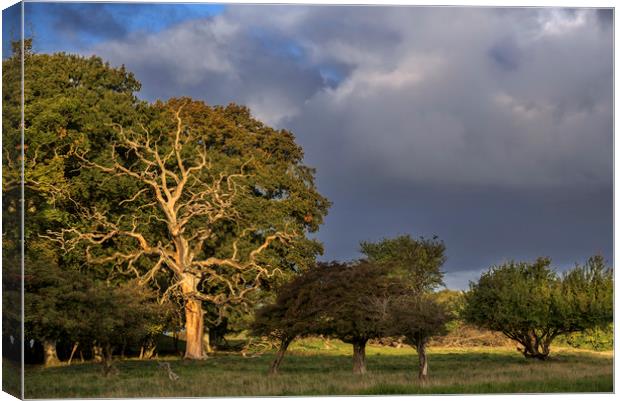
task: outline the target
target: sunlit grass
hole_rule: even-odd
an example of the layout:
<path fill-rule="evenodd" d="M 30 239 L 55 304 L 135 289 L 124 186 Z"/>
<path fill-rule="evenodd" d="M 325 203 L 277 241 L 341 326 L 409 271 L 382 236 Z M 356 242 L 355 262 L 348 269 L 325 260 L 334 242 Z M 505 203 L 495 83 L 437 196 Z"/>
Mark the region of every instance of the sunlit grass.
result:
<path fill-rule="evenodd" d="M 369 345 L 367 352 L 369 373 L 363 377 L 352 375 L 351 346 L 334 340 L 325 343 L 318 339 L 304 339 L 293 344 L 281 367 L 281 373 L 273 378 L 266 375 L 272 356 L 271 352 L 250 358 L 231 353 L 218 353 L 203 361 L 184 361 L 177 358 L 165 358 L 181 379 L 172 382 L 155 361 L 126 360 L 117 362 L 118 374 L 107 378 L 103 377 L 99 366 L 88 363 L 55 368 L 29 367 L 26 378 L 26 394 L 27 398 L 105 397 L 222 396 L 364 394 L 468 393 L 561 392 L 613 392 L 612 366 L 613 356 L 611 352 L 596 352 L 565 349 L 555 349 L 551 361 L 526 360 L 513 348 L 431 348 L 429 353 L 430 369 L 430 381 L 423 387 L 416 380 L 417 355 L 411 347 L 395 348 Z"/>

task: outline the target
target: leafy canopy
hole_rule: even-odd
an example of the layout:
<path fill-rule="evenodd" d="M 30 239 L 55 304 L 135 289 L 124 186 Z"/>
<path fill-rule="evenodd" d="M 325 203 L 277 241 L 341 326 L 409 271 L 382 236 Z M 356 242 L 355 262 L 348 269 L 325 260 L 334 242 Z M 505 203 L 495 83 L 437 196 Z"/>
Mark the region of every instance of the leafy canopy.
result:
<path fill-rule="evenodd" d="M 24 162 L 25 262 L 25 297 L 26 335 L 30 338 L 56 340 L 63 336 L 67 336 L 76 319 L 83 319 L 62 300 L 74 289 L 74 283 L 86 278 L 77 270 L 84 262 L 84 254 L 67 255 L 55 244 L 47 238 L 42 237 L 47 231 L 59 229 L 72 219 L 72 199 L 84 196 L 74 190 L 80 187 L 74 169 L 77 161 L 70 154 L 78 139 L 90 142 L 93 149 L 100 148 L 107 141 L 108 123 L 122 123 L 130 120 L 131 112 L 139 103 L 134 94 L 141 86 L 123 67 L 114 68 L 97 57 L 84 57 L 62 53 L 52 54 L 34 54 L 31 50 L 32 41 L 28 38 L 25 42 L 24 65 L 24 147 L 21 146 L 21 46 L 15 46 L 13 55 L 3 61 L 3 135 L 3 219 L 6 227 L 16 227 L 3 233 L 3 254 L 5 270 L 19 270 L 19 237 L 20 211 L 19 201 L 21 188 L 20 163 Z M 7 297 L 12 291 L 5 291 Z"/>
<path fill-rule="evenodd" d="M 86 145 L 77 145 L 76 156 L 81 160 L 80 173 L 84 185 L 97 186 L 103 201 L 80 209 L 81 226 L 62 231 L 64 244 L 71 247 L 86 244 L 86 252 L 93 263 L 112 263 L 121 271 L 133 273 L 143 281 L 150 280 L 162 270 L 173 274 L 178 285 L 190 275 L 200 284 L 185 294 L 216 304 L 245 301 L 249 292 L 270 281 L 275 274 L 305 268 L 322 249 L 319 243 L 306 237 L 306 233 L 317 230 L 330 203 L 316 191 L 312 170 L 302 164 L 303 153 L 290 132 L 271 128 L 252 118 L 247 108 L 235 105 L 213 107 L 186 97 L 157 103 L 143 109 L 138 119 L 128 126 L 116 125 L 109 129 L 115 133 L 105 152 L 95 151 Z"/>
<path fill-rule="evenodd" d="M 360 243 L 361 251 L 370 262 L 389 266 L 393 274 L 403 279 L 413 292 L 424 292 L 431 291 L 443 285 L 443 273 L 440 269 L 446 260 L 444 243 L 435 237 L 428 239 L 422 237 L 415 239 L 408 235 L 403 235 L 394 238 L 384 239 L 375 243 L 364 241 Z"/>
<path fill-rule="evenodd" d="M 543 359 L 547 357 L 550 343 L 559 335 L 583 331 L 590 328 L 607 326 L 613 319 L 613 293 L 612 270 L 606 266 L 602 257 L 596 256 L 589 259 L 585 265 L 579 266 L 561 276 L 550 267 L 551 261 L 547 258 L 540 258 L 531 263 L 519 262 L 509 262 L 492 268 L 481 276 L 478 282 L 470 284 L 470 290 L 465 295 L 465 305 L 462 315 L 465 320 L 480 327 L 503 332 L 507 336 L 523 345 L 523 353 L 527 356 L 531 356 Z"/>
<path fill-rule="evenodd" d="M 407 290 L 397 278 L 389 277 L 387 268 L 365 261 L 360 261 L 350 264 L 337 262 L 321 263 L 305 272 L 280 288 L 275 303 L 267 305 L 258 310 L 254 325 L 256 334 L 269 334 L 277 338 L 314 334 L 320 334 L 338 338 L 348 343 L 365 342 L 369 339 L 383 336 L 386 329 L 385 320 L 389 312 L 390 299 L 406 294 Z"/>

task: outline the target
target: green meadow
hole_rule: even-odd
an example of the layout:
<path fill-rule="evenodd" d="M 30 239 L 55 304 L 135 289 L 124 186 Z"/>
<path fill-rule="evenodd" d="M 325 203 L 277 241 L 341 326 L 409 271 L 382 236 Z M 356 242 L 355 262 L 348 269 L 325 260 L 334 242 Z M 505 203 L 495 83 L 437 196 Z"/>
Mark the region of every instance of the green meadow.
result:
<path fill-rule="evenodd" d="M 25 382 L 26 398 L 153 397 L 210 397 L 243 396 L 427 394 L 606 392 L 613 392 L 613 353 L 609 351 L 600 352 L 563 348 L 554 348 L 551 359 L 546 361 L 526 359 L 512 347 L 431 347 L 429 351 L 430 380 L 424 385 L 417 381 L 417 355 L 411 347 L 397 348 L 370 344 L 367 348 L 368 374 L 361 376 L 352 374 L 351 346 L 338 341 L 325 342 L 319 339 L 304 339 L 294 343 L 285 358 L 279 375 L 267 376 L 267 370 L 273 356 L 273 351 L 243 356 L 237 352 L 215 352 L 204 361 L 186 361 L 176 357 L 160 357 L 156 360 L 125 359 L 114 361 L 118 372 L 108 377 L 102 376 L 100 365 L 88 362 L 49 368 L 34 366 L 27 368 Z M 166 370 L 157 362 L 168 362 L 171 370 L 180 377 L 175 382 L 169 378 Z"/>

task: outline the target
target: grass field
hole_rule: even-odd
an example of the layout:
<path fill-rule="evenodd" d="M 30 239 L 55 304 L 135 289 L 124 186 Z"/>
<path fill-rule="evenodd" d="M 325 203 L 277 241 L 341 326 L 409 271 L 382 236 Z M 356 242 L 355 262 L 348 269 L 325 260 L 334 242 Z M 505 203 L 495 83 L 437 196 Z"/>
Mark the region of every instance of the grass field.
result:
<path fill-rule="evenodd" d="M 422 387 L 416 380 L 417 356 L 410 347 L 398 349 L 389 347 L 369 346 L 367 350 L 368 374 L 362 377 L 353 375 L 349 345 L 334 340 L 327 345 L 313 338 L 294 343 L 285 358 L 279 375 L 270 378 L 266 373 L 273 354 L 269 353 L 254 357 L 244 357 L 238 354 L 217 353 L 204 361 L 184 361 L 177 358 L 159 358 L 169 362 L 173 371 L 181 377 L 178 381 L 171 381 L 156 361 L 124 360 L 115 362 L 119 372 L 107 378 L 102 376 L 99 365 L 87 363 L 51 368 L 27 367 L 25 385 L 27 398 L 104 397 L 226 396 L 332 395 L 430 394 L 491 393 L 598 392 L 613 392 L 613 353 L 558 349 L 552 351 L 553 358 L 548 361 L 525 360 L 514 348 L 431 348 L 429 354 L 430 382 Z"/>

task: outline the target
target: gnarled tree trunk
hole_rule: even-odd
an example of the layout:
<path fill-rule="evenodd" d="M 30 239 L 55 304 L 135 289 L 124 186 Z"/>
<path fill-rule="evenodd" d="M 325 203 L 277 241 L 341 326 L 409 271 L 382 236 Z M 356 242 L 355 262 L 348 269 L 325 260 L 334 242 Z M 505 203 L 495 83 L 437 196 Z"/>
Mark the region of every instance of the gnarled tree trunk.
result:
<path fill-rule="evenodd" d="M 368 339 L 359 339 L 352 342 L 353 346 L 353 373 L 358 374 L 365 374 L 367 370 L 366 368 L 365 347 Z"/>
<path fill-rule="evenodd" d="M 204 315 L 202 308 L 202 301 L 195 298 L 193 294 L 197 293 L 198 279 L 191 275 L 187 275 L 183 278 L 182 289 L 185 300 L 185 318 L 186 340 L 186 349 L 184 359 L 204 359 L 205 355 L 203 351 Z"/>
<path fill-rule="evenodd" d="M 554 337 L 544 335 L 540 336 L 533 330 L 526 334 L 528 335 L 523 335 L 516 340 L 523 346 L 522 354 L 527 358 L 532 358 L 540 360 L 547 360 L 550 350 L 549 346 Z"/>
<path fill-rule="evenodd" d="M 48 367 L 52 366 L 56 366 L 60 364 L 60 361 L 57 355 L 56 344 L 56 340 L 43 340 L 44 358 L 44 366 Z"/>
<path fill-rule="evenodd" d="M 292 339 L 287 338 L 282 340 L 279 348 L 277 352 L 276 356 L 271 365 L 269 371 L 269 375 L 274 375 L 278 373 L 280 365 L 283 359 L 285 353 L 292 340 Z"/>
<path fill-rule="evenodd" d="M 203 342 L 204 320 L 202 306 L 200 300 L 192 299 L 185 299 L 185 314 L 186 320 L 185 324 L 186 330 L 186 349 L 184 357 L 186 359 L 204 359 L 203 346 Z"/>
<path fill-rule="evenodd" d="M 121 359 L 123 359 L 125 358 L 125 354 L 127 345 L 127 341 L 125 340 L 124 340 L 121 347 L 120 355 Z"/>
<path fill-rule="evenodd" d="M 549 349 L 543 349 L 542 350 L 530 346 L 521 351 L 526 358 L 532 358 L 540 360 L 544 360 L 548 359 L 549 355 Z"/>
<path fill-rule="evenodd" d="M 533 330 L 517 332 L 503 331 L 504 335 L 520 344 L 523 347 L 516 347 L 527 358 L 532 358 L 540 360 L 545 360 L 549 358 L 550 346 L 553 340 L 562 332 L 558 330 L 545 329 L 540 332 Z"/>

